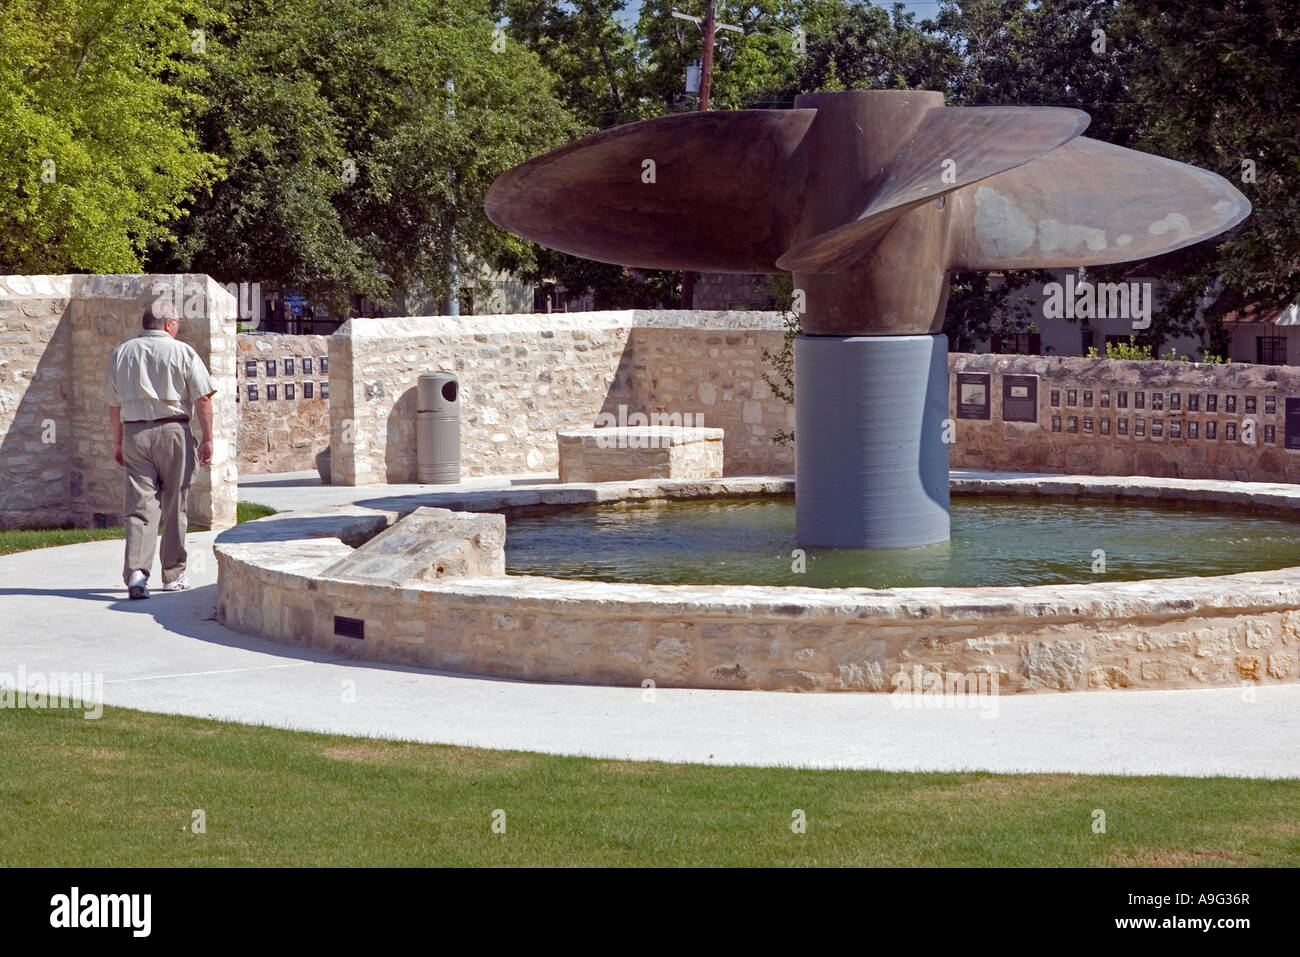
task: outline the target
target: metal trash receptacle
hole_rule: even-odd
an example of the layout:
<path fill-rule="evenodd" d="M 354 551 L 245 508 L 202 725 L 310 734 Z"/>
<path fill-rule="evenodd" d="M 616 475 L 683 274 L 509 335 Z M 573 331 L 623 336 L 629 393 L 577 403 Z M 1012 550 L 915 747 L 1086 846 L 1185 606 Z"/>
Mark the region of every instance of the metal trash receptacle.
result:
<path fill-rule="evenodd" d="M 460 482 L 460 399 L 458 377 L 452 373 L 439 371 L 421 374 L 417 381 L 417 447 L 418 481 L 423 484 L 440 484 Z"/>

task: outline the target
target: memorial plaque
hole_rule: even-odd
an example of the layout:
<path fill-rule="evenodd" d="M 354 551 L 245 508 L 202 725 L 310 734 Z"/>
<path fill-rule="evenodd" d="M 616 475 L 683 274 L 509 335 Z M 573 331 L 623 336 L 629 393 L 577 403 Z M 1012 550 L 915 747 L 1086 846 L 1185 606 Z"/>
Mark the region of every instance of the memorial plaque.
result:
<path fill-rule="evenodd" d="M 989 396 L 990 375 L 986 373 L 956 373 L 958 394 L 957 417 L 963 419 L 976 419 L 989 420 L 991 416 Z"/>
<path fill-rule="evenodd" d="M 1270 423 L 1263 426 L 1263 430 L 1264 442 L 1271 444 L 1276 444 L 1276 436 L 1275 425 Z"/>
<path fill-rule="evenodd" d="M 1163 420 L 1158 418 L 1152 420 L 1151 436 L 1154 438 L 1162 437 L 1164 433 L 1163 426 Z"/>
<path fill-rule="evenodd" d="M 301 371 L 304 376 L 312 375 L 313 365 L 313 359 L 310 357 L 303 357 L 301 360 Z"/>
<path fill-rule="evenodd" d="M 1199 439 L 1199 423 L 1196 421 L 1188 421 L 1187 426 L 1187 439 Z"/>
<path fill-rule="evenodd" d="M 1117 419 L 1117 434 L 1123 436 L 1128 436 L 1128 420 L 1125 416 Z"/>
<path fill-rule="evenodd" d="M 1103 408 L 1109 408 L 1111 405 L 1111 394 L 1110 390 L 1101 390 L 1099 398 L 1099 405 Z"/>
<path fill-rule="evenodd" d="M 247 395 L 248 401 L 253 402 L 258 400 L 258 385 L 247 385 Z"/>
<path fill-rule="evenodd" d="M 1093 390 L 1083 390 L 1083 405 L 1086 407 L 1092 407 L 1094 398 Z"/>
<path fill-rule="evenodd" d="M 284 396 L 285 400 L 293 400 L 295 397 L 295 383 L 286 383 L 284 387 Z"/>
<path fill-rule="evenodd" d="M 1225 408 L 1225 412 L 1229 414 L 1235 414 L 1237 411 L 1237 396 L 1230 394 L 1225 396 L 1224 400 Z"/>
<path fill-rule="evenodd" d="M 1170 410 L 1175 411 L 1181 410 L 1182 404 L 1181 400 L 1182 396 L 1181 393 L 1174 392 L 1169 394 L 1169 406 Z"/>
<path fill-rule="evenodd" d="M 1136 391 L 1134 394 L 1134 403 L 1133 407 L 1136 409 L 1142 409 L 1146 407 L 1145 398 L 1145 392 L 1141 391 Z"/>
<path fill-rule="evenodd" d="M 1100 429 L 1100 434 L 1105 435 L 1111 435 L 1111 418 L 1102 418 L 1099 423 Z"/>
<path fill-rule="evenodd" d="M 1200 408 L 1200 395 L 1196 393 L 1188 393 L 1187 408 L 1189 412 L 1199 412 Z"/>
<path fill-rule="evenodd" d="M 1288 450 L 1300 450 L 1300 398 L 1286 397 L 1285 402 L 1284 448 Z"/>
<path fill-rule="evenodd" d="M 1265 414 L 1275 415 L 1277 411 L 1276 396 L 1271 394 L 1266 396 L 1265 395 L 1264 406 Z"/>
<path fill-rule="evenodd" d="M 1247 395 L 1244 399 L 1244 414 L 1256 414 L 1257 410 L 1257 398 L 1253 395 Z"/>
<path fill-rule="evenodd" d="M 1224 441 L 1236 441 L 1237 437 L 1237 424 L 1234 422 L 1225 423 L 1224 432 Z"/>
<path fill-rule="evenodd" d="M 1067 432 L 1072 433 L 1078 433 L 1078 417 L 1074 416 L 1069 416 L 1067 419 Z"/>
<path fill-rule="evenodd" d="M 325 399 L 329 397 L 329 382 L 322 382 L 320 385 L 320 398 Z"/>
<path fill-rule="evenodd" d="M 257 360 L 247 360 L 245 364 L 245 373 L 246 377 L 251 378 L 257 377 Z"/>
<path fill-rule="evenodd" d="M 270 360 L 266 360 L 265 364 L 266 374 L 267 377 L 274 377 L 278 374 L 276 373 L 277 365 L 276 360 L 272 359 Z"/>
<path fill-rule="evenodd" d="M 1209 394 L 1205 396 L 1205 411 L 1208 413 L 1217 413 L 1217 394 Z"/>
<path fill-rule="evenodd" d="M 1128 391 L 1122 390 L 1117 392 L 1117 408 L 1128 408 Z"/>
<path fill-rule="evenodd" d="M 1053 415 L 1051 418 L 1051 431 L 1057 433 L 1061 432 L 1061 415 Z"/>
<path fill-rule="evenodd" d="M 1076 389 L 1067 389 L 1067 405 L 1072 406 L 1076 406 L 1078 403 L 1078 393 Z"/>
<path fill-rule="evenodd" d="M 1217 422 L 1213 421 L 1206 422 L 1205 435 L 1206 440 L 1217 440 Z"/>
<path fill-rule="evenodd" d="M 328 357 L 322 356 L 319 360 L 319 369 L 321 374 L 328 374 Z"/>
<path fill-rule="evenodd" d="M 302 384 L 303 392 L 303 399 L 312 399 L 314 396 L 314 383 L 310 381 L 307 381 Z"/>
<path fill-rule="evenodd" d="M 1002 399 L 1002 417 L 1004 421 L 1038 423 L 1038 412 L 1037 395 L 1038 377 L 1034 375 L 1004 375 L 1002 377 L 1003 394 Z"/>
<path fill-rule="evenodd" d="M 294 367 L 295 363 L 293 358 L 285 358 L 283 361 L 283 375 L 288 376 L 294 376 Z M 287 399 L 289 396 L 285 395 Z"/>
<path fill-rule="evenodd" d="M 1134 436 L 1145 436 L 1146 432 L 1146 424 L 1144 419 L 1138 418 L 1140 419 L 1135 419 L 1134 428 Z"/>
<path fill-rule="evenodd" d="M 1092 416 L 1085 416 L 1083 419 L 1083 432 L 1086 434 L 1092 434 L 1094 430 L 1094 420 Z"/>
<path fill-rule="evenodd" d="M 1164 394 L 1161 392 L 1153 392 L 1152 395 L 1151 410 L 1162 410 L 1164 406 Z"/>
<path fill-rule="evenodd" d="M 1182 421 L 1174 419 L 1169 422 L 1169 438 L 1182 438 Z"/>
<path fill-rule="evenodd" d="M 268 384 L 266 388 L 266 397 L 267 401 L 273 401 L 277 399 L 277 386 L 274 384 Z"/>
<path fill-rule="evenodd" d="M 1053 406 L 1059 406 L 1061 394 L 1059 389 L 1054 389 L 1050 391 L 1050 404 Z"/>

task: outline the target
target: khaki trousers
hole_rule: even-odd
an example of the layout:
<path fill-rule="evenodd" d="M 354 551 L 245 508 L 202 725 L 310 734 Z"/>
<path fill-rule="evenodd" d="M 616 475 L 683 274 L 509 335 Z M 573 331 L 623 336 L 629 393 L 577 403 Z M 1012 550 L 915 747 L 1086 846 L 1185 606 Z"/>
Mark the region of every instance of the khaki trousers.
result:
<path fill-rule="evenodd" d="M 126 537 L 126 549 L 123 578 L 126 582 L 134 570 L 142 570 L 147 578 L 151 572 L 158 537 L 161 532 L 161 554 L 162 578 L 165 583 L 175 581 L 186 567 L 187 497 L 195 468 L 196 451 L 189 423 L 127 423 L 123 424 L 122 453 L 126 471 L 125 500 L 123 515 Z"/>

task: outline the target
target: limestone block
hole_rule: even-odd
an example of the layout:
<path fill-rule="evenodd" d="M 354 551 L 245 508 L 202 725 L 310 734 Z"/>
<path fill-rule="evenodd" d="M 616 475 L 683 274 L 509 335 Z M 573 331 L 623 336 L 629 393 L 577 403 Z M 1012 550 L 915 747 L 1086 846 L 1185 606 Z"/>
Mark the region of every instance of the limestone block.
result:
<path fill-rule="evenodd" d="M 325 569 L 321 577 L 397 585 L 415 582 L 429 582 L 449 578 L 504 576 L 505 517 L 498 514 L 476 514 L 424 507 L 416 510 L 356 549 L 353 553 Z"/>
<path fill-rule="evenodd" d="M 693 427 L 649 426 L 571 429 L 557 431 L 560 479 L 564 483 L 595 483 L 655 478 L 689 479 L 718 478 L 723 474 L 723 429 Z"/>

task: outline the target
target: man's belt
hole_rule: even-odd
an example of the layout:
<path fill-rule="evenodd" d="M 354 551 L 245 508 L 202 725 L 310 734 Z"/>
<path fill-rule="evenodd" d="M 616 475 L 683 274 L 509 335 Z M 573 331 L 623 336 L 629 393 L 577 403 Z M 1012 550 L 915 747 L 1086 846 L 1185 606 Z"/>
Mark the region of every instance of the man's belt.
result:
<path fill-rule="evenodd" d="M 127 420 L 125 424 L 141 424 L 152 425 L 174 423 L 185 424 L 189 422 L 189 418 L 185 416 L 174 416 L 164 418 L 149 420 Z"/>

